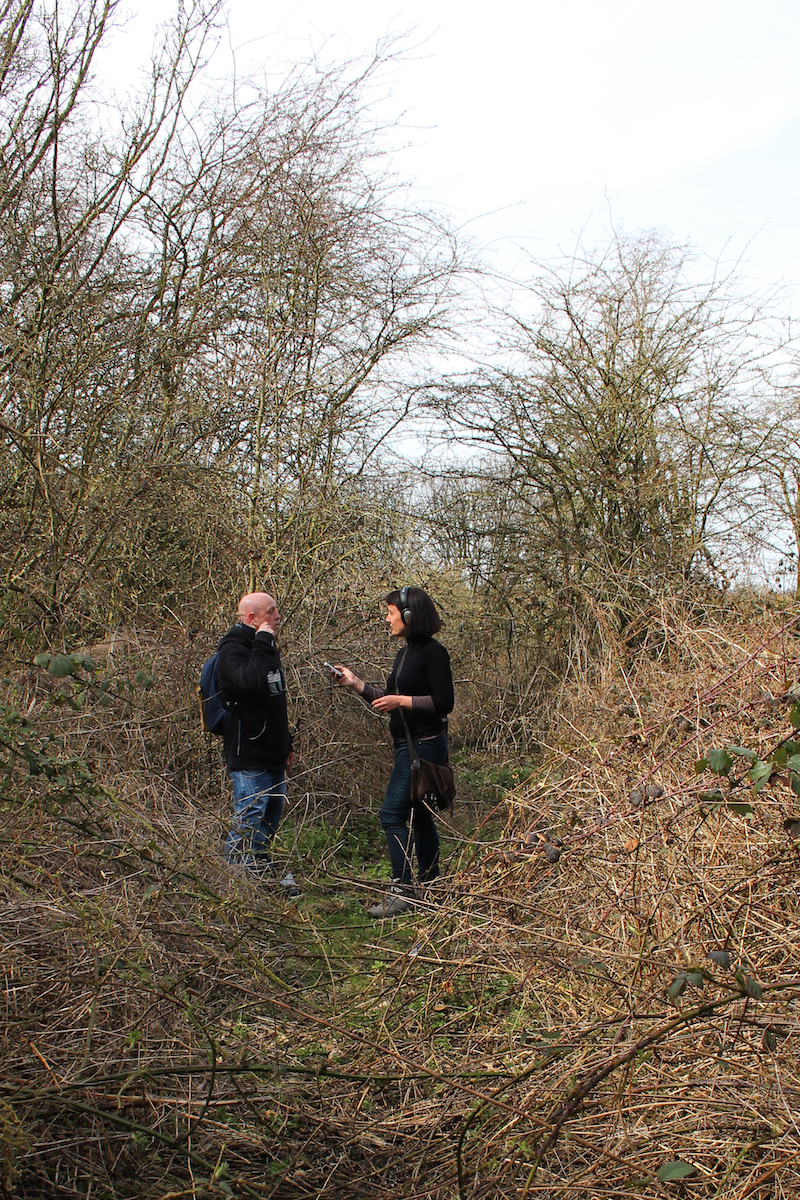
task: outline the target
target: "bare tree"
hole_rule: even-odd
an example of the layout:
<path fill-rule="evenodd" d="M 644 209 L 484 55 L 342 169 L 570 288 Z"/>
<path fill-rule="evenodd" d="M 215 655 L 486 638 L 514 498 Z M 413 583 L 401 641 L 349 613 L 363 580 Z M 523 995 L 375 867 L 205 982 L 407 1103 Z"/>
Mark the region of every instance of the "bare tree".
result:
<path fill-rule="evenodd" d="M 337 561 L 353 566 L 357 531 L 365 524 L 362 499 L 379 493 L 368 477 L 381 471 L 380 452 L 408 414 L 412 379 L 409 356 L 441 332 L 458 268 L 457 252 L 450 232 L 431 215 L 397 207 L 393 181 L 379 176 L 364 152 L 363 114 L 352 107 L 356 88 L 337 77 L 326 79 L 310 114 L 311 133 L 284 122 L 282 143 L 266 152 L 259 129 L 223 190 L 238 219 L 228 238 L 235 261 L 224 277 L 231 320 L 213 377 L 220 414 L 217 424 L 228 460 L 237 463 L 240 486 L 248 508 L 249 576 L 252 581 L 267 566 L 298 597 Z M 272 120 L 270 138 L 282 127 Z"/>
<path fill-rule="evenodd" d="M 104 620 L 130 606 L 131 594 L 173 605 L 205 568 L 209 530 L 216 529 L 232 587 L 272 574 L 297 598 L 336 563 L 353 562 L 359 544 L 386 561 L 365 514 L 383 490 L 370 479 L 381 445 L 402 420 L 407 406 L 399 385 L 410 350 L 440 329 L 458 263 L 451 236 L 434 218 L 399 204 L 396 187 L 373 160 L 364 89 L 390 47 L 363 68 L 300 69 L 274 92 L 248 84 L 230 92 L 201 90 L 204 47 L 214 32 L 217 9 L 195 5 L 176 20 L 155 60 L 149 89 L 132 114 L 98 120 L 91 84 L 91 64 L 113 21 L 114 1 L 77 0 L 68 17 L 44 0 L 5 9 L 6 68 L 0 98 L 0 172 L 6 184 L 0 215 L 4 268 L 0 321 L 4 349 L 0 422 L 0 466 L 5 542 L 2 581 L 8 611 L 21 607 L 59 627 L 74 606 L 77 621 Z"/>
<path fill-rule="evenodd" d="M 738 299 L 732 279 L 715 277 L 705 284 L 691 282 L 688 252 L 651 234 L 632 238 L 618 235 L 598 253 L 543 272 L 531 290 L 538 309 L 533 321 L 510 312 L 511 329 L 501 348 L 506 365 L 466 379 L 434 401 L 466 444 L 481 447 L 484 456 L 470 489 L 494 487 L 510 516 L 504 527 L 516 567 L 491 580 L 502 589 L 520 575 L 562 606 L 569 595 L 590 594 L 599 604 L 615 603 L 618 620 L 626 621 L 626 593 L 650 593 L 686 580 L 696 569 L 715 570 L 714 548 L 736 521 L 744 481 L 752 479 L 761 448 L 751 422 L 760 400 L 772 342 L 759 340 L 758 311 Z M 486 452 L 496 465 L 486 466 Z"/>
<path fill-rule="evenodd" d="M 87 0 L 66 8 L 26 2 L 7 5 L 1 16 L 5 63 L 0 89 L 0 235 L 3 257 L 0 323 L 3 351 L 0 403 L 0 463 L 5 547 L 2 583 L 7 606 L 20 592 L 51 622 L 62 621 L 86 584 L 113 555 L 112 545 L 147 507 L 154 480 L 158 427 L 143 347 L 147 325 L 141 288 L 148 273 L 132 232 L 145 200 L 163 173 L 177 133 L 186 96 L 197 71 L 216 11 L 197 5 L 180 13 L 153 65 L 150 88 L 133 112 L 119 115 L 112 133 L 99 127 L 90 74 L 100 44 L 109 33 L 116 6 L 114 0 Z M 106 587 L 96 599 L 114 609 L 107 570 Z M 144 431 L 152 452 L 141 452 Z"/>

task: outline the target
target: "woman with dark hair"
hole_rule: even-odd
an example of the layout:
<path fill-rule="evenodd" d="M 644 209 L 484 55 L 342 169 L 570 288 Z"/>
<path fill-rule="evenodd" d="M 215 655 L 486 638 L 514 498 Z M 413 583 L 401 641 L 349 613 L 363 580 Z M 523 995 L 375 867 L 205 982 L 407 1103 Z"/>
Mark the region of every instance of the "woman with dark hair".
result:
<path fill-rule="evenodd" d="M 440 765 L 448 761 L 446 719 L 455 704 L 449 653 L 434 637 L 442 625 L 432 599 L 420 588 L 406 587 L 388 593 L 386 623 L 390 635 L 406 642 L 397 655 L 384 690 L 364 682 L 347 667 L 336 665 L 338 685 L 355 690 L 378 714 L 390 713 L 390 729 L 394 742 L 395 762 L 379 817 L 386 836 L 392 871 L 390 892 L 367 912 L 374 917 L 394 916 L 410 908 L 416 895 L 411 868 L 412 849 L 416 851 L 419 883 L 428 884 L 439 876 L 439 838 L 433 815 L 426 806 L 411 807 L 411 763 L 405 723 L 420 758 Z"/>

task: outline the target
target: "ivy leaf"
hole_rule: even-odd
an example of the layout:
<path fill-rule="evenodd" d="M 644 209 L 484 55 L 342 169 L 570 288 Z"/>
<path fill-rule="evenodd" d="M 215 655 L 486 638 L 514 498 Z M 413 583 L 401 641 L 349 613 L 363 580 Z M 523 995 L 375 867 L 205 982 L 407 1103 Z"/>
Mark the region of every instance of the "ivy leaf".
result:
<path fill-rule="evenodd" d="M 709 771 L 717 775 L 727 776 L 733 764 L 733 760 L 726 749 L 711 749 L 705 755 Z"/>
<path fill-rule="evenodd" d="M 708 768 L 708 762 L 706 756 L 696 761 L 694 767 L 694 772 L 697 776 L 703 774 Z"/>
<path fill-rule="evenodd" d="M 792 707 L 789 715 L 789 719 L 794 730 L 800 729 L 800 705 L 796 704 Z"/>
<path fill-rule="evenodd" d="M 696 1173 L 697 1168 L 691 1164 L 681 1160 L 675 1160 L 666 1163 L 661 1166 L 656 1173 L 658 1180 L 662 1182 L 667 1182 L 684 1178 Z"/>
<path fill-rule="evenodd" d="M 687 982 L 696 988 L 701 989 L 703 988 L 705 980 L 703 973 L 699 970 L 693 970 L 686 973 Z"/>
<path fill-rule="evenodd" d="M 790 776 L 790 786 L 792 791 L 796 796 L 800 797 L 800 776 L 793 773 Z"/>
<path fill-rule="evenodd" d="M 51 654 L 48 652 L 43 652 L 36 655 L 33 661 L 35 666 L 42 667 L 47 667 L 51 660 Z"/>
<path fill-rule="evenodd" d="M 727 808 L 741 816 L 749 816 L 753 814 L 753 806 L 746 802 L 734 802 L 728 801 Z"/>
<path fill-rule="evenodd" d="M 729 969 L 731 958 L 730 953 L 724 950 L 713 950 L 709 952 L 708 958 L 713 964 L 721 969 Z"/>
<path fill-rule="evenodd" d="M 791 770 L 796 771 L 800 771 L 800 754 L 793 754 L 786 758 L 786 766 Z"/>

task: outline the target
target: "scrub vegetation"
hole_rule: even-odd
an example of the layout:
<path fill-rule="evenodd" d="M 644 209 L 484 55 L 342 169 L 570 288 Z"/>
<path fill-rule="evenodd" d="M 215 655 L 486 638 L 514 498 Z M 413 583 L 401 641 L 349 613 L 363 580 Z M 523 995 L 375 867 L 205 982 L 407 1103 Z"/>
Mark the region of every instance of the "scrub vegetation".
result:
<path fill-rule="evenodd" d="M 800 845 L 800 613 L 793 593 L 800 522 L 794 351 L 763 296 L 755 301 L 659 232 L 613 234 L 605 245 L 532 271 L 509 307 L 478 308 L 478 274 L 445 221 L 393 181 L 370 111 L 370 90 L 398 47 L 385 44 L 370 63 L 300 66 L 277 87 L 246 79 L 224 86 L 204 68 L 221 19 L 215 6 L 186 7 L 166 29 L 142 92 L 118 105 L 100 91 L 98 66 L 116 20 L 115 3 L 12 0 L 0 10 L 0 789 L 0 955 L 4 1014 L 0 1082 L 0 1192 L 13 1197 L 251 1197 L 395 1200 L 656 1197 L 774 1200 L 795 1195 L 800 1181 L 797 874 Z M 386 725 L 332 685 L 322 661 L 347 661 L 367 679 L 383 679 L 392 655 L 382 630 L 381 596 L 403 581 L 427 587 L 442 615 L 458 693 L 450 739 L 460 796 L 442 825 L 445 880 L 440 896 L 391 921 L 366 917 L 386 873 L 377 810 L 391 761 Z M 201 730 L 196 691 L 200 667 L 250 586 L 268 587 L 285 614 L 281 639 L 299 751 L 277 850 L 303 887 L 295 900 L 227 869 L 220 853 L 231 802 L 218 744 Z M 772 586 L 755 589 L 742 568 L 766 554 Z"/>

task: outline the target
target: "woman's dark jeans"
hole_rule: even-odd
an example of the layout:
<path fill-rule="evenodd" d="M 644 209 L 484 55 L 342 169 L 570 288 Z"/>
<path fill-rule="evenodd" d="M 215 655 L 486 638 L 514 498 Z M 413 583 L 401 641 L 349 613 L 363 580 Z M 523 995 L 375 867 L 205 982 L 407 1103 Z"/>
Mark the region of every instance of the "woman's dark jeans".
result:
<path fill-rule="evenodd" d="M 407 740 L 395 740 L 395 762 L 379 817 L 386 836 L 393 878 L 405 884 L 412 882 L 411 861 L 412 848 L 416 850 L 419 881 L 427 882 L 439 876 L 439 838 L 434 819 L 430 811 L 424 806 L 415 807 L 412 814 L 410 799 L 411 763 Z M 448 761 L 448 750 L 446 734 L 442 733 L 433 738 L 414 742 L 419 758 L 441 765 Z"/>

